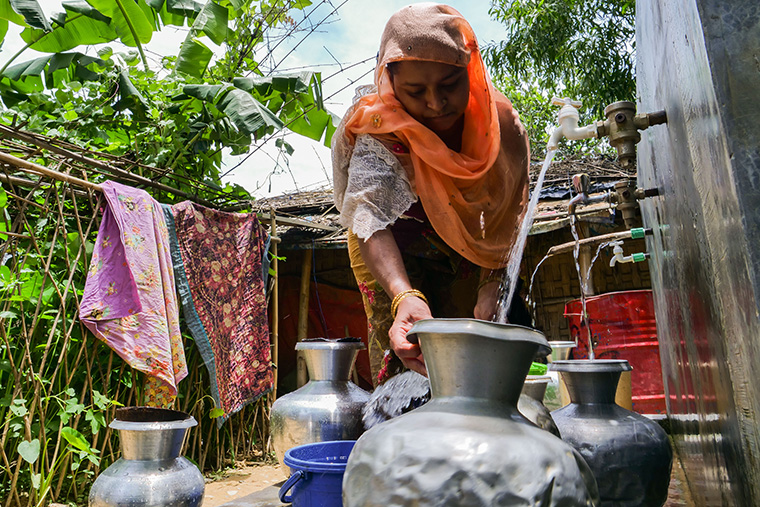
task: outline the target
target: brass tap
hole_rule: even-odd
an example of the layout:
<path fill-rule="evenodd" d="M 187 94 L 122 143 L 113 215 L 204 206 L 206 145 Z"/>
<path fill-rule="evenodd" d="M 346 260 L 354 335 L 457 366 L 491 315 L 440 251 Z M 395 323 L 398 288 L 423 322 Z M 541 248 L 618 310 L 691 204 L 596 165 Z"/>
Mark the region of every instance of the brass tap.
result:
<path fill-rule="evenodd" d="M 638 130 L 644 130 L 653 125 L 667 123 L 667 116 L 665 110 L 651 113 L 636 114 L 635 103 L 627 101 L 620 101 L 608 105 L 605 110 L 606 121 L 596 121 L 597 137 L 608 136 L 610 144 L 617 150 L 619 163 L 625 168 L 634 166 L 636 162 L 636 152 L 635 145 L 642 139 Z"/>

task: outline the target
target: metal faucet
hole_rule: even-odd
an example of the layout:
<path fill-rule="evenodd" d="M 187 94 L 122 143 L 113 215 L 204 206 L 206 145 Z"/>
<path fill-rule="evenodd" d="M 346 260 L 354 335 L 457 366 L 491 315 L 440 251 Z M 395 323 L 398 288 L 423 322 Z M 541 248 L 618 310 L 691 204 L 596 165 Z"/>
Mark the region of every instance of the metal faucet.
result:
<path fill-rule="evenodd" d="M 569 98 L 556 98 L 552 98 L 552 104 L 562 106 L 558 114 L 558 120 L 559 126 L 553 131 L 546 150 L 556 150 L 562 137 L 573 140 L 608 137 L 611 145 L 617 150 L 619 163 L 626 168 L 635 164 L 636 156 L 635 145 L 642 139 L 638 130 L 644 130 L 653 125 L 667 123 L 667 116 L 665 110 L 652 113 L 636 114 L 635 103 L 627 101 L 621 101 L 610 104 L 605 109 L 606 120 L 598 121 L 583 127 L 578 127 L 580 102 L 574 101 Z"/>
<path fill-rule="evenodd" d="M 570 216 L 575 214 L 577 205 L 582 204 L 589 204 L 606 201 L 608 202 L 612 199 L 608 191 L 603 194 L 591 197 L 588 194 L 590 183 L 590 179 L 588 175 L 584 173 L 579 173 L 572 176 L 571 182 L 576 195 L 569 200 L 568 209 L 568 215 Z"/>

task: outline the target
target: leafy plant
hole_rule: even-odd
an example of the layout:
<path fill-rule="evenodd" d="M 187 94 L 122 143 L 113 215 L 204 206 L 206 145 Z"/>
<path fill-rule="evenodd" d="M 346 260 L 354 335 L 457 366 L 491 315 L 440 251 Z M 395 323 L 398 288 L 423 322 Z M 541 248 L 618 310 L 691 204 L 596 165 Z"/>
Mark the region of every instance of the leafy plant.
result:
<path fill-rule="evenodd" d="M 635 93 L 635 42 L 634 38 L 635 16 L 635 0 L 531 0 L 527 1 L 507 0 L 492 0 L 490 11 L 491 18 L 505 25 L 506 31 L 505 38 L 484 48 L 484 56 L 496 83 L 517 106 L 528 129 L 534 145 L 545 146 L 549 136 L 545 130 L 555 124 L 557 108 L 549 104 L 552 96 L 569 97 L 582 102 L 581 121 L 587 123 L 604 118 L 603 110 L 610 103 L 623 100 L 633 100 Z M 575 150 L 586 151 L 606 151 L 610 146 L 598 141 L 584 141 L 563 147 L 566 155 Z"/>
<path fill-rule="evenodd" d="M 45 143 L 94 161 L 95 166 L 3 136 L 1 150 L 46 166 L 53 166 L 97 183 L 110 176 L 97 168 L 107 164 L 131 176 L 162 185 L 152 196 L 169 204 L 190 196 L 220 204 L 249 199 L 248 191 L 235 185 L 223 185 L 220 176 L 223 152 L 244 153 L 283 127 L 329 143 L 334 121 L 322 103 L 320 74 L 313 73 L 264 77 L 253 52 L 273 27 L 292 25 L 288 12 L 309 6 L 308 0 L 212 0 L 202 3 L 184 0 L 66 0 L 63 12 L 46 19 L 35 0 L 0 0 L 0 38 L 6 37 L 8 23 L 22 24 L 25 45 L 47 54 L 25 61 L 20 50 L 0 71 L 0 127 L 14 135 L 10 126 L 46 136 Z M 8 505 L 40 504 L 51 501 L 83 501 L 96 471 L 115 460 L 118 450 L 115 436 L 105 426 L 117 404 L 141 404 L 142 377 L 87 332 L 77 315 L 98 225 L 100 202 L 79 188 L 6 168 L 0 195 L 0 453 L 0 497 Z M 221 431 L 216 427 L 207 374 L 190 337 L 185 337 L 190 376 L 181 383 L 176 408 L 192 413 L 199 422 L 186 454 L 202 468 L 221 468 L 237 456 L 261 453 L 267 432 L 266 399 L 248 407 L 229 419 Z M 165 25 L 189 25 L 191 35 L 177 55 L 164 55 L 158 65 L 147 59 L 144 45 Z M 219 44 L 221 53 L 205 61 L 208 48 Z M 85 54 L 84 46 L 96 44 L 97 55 Z M 121 51 L 105 44 L 118 42 L 128 45 Z M 286 152 L 293 148 L 283 142 L 278 146 Z"/>
<path fill-rule="evenodd" d="M 88 3 L 77 1 L 64 2 L 65 13 L 53 17 L 48 27 L 30 26 L 21 33 L 28 47 L 53 54 L 16 64 L 17 53 L 0 72 L 0 98 L 7 107 L 0 115 L 0 122 L 16 125 L 90 149 L 133 158 L 136 163 L 164 168 L 163 183 L 189 193 L 191 181 L 206 184 L 211 194 L 222 191 L 240 199 L 250 198 L 245 190 L 235 185 L 222 187 L 220 173 L 224 148 L 235 154 L 247 153 L 253 143 L 262 142 L 269 135 L 284 128 L 328 144 L 334 128 L 334 117 L 325 110 L 321 97 L 321 75 L 313 73 L 279 76 L 262 76 L 253 57 L 255 47 L 264 40 L 265 30 L 290 22 L 287 10 L 309 6 L 309 0 L 274 0 L 254 1 L 209 0 L 204 4 L 175 0 L 159 1 L 92 0 Z M 159 69 L 151 69 L 143 47 L 164 24 L 191 26 L 177 56 L 165 55 Z M 114 52 L 107 46 L 101 46 L 96 57 L 69 50 L 97 42 L 118 41 L 137 50 Z M 0 17 L 14 23 L 26 23 L 14 10 L 0 10 Z M 223 46 L 223 54 L 212 63 L 213 53 L 205 41 Z M 32 7 L 37 0 L 26 0 Z"/>

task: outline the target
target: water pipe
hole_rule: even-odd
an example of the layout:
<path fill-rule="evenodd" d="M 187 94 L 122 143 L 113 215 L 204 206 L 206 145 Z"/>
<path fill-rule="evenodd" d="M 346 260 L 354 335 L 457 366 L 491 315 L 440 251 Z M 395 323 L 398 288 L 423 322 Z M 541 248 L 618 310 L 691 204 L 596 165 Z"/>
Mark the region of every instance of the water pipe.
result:
<path fill-rule="evenodd" d="M 611 268 L 615 266 L 616 263 L 640 262 L 645 260 L 649 257 L 649 253 L 636 253 L 626 256 L 625 255 L 622 247 L 623 241 L 613 241 L 609 246 L 613 246 L 613 256 L 611 259 L 609 264 Z"/>
<path fill-rule="evenodd" d="M 579 140 L 599 137 L 598 136 L 596 123 L 588 125 L 584 127 L 578 127 L 578 123 L 580 119 L 578 111 L 582 104 L 580 101 L 574 101 L 569 98 L 560 98 L 554 97 L 551 104 L 562 106 L 557 117 L 559 126 L 555 128 L 550 137 L 547 147 L 547 152 L 558 148 L 560 140 L 564 137 L 569 140 Z"/>
<path fill-rule="evenodd" d="M 573 251 L 576 246 L 583 247 L 608 242 L 629 239 L 638 239 L 643 238 L 647 235 L 653 235 L 652 229 L 648 228 L 635 228 L 630 230 L 595 236 L 583 239 L 577 242 L 573 241 L 552 247 L 548 251 L 546 255 L 547 257 L 559 254 Z"/>

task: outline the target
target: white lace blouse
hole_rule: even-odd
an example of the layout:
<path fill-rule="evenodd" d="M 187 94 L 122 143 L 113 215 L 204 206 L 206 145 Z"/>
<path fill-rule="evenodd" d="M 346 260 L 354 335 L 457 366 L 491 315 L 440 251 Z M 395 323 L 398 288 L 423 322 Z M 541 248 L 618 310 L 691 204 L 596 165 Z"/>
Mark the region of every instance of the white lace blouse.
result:
<path fill-rule="evenodd" d="M 382 142 L 367 134 L 361 134 L 357 136 L 347 171 L 347 181 L 343 182 L 336 181 L 335 202 L 341 213 L 338 221 L 344 226 L 348 227 L 360 238 L 366 240 L 375 232 L 391 225 L 417 200 L 417 196 L 404 168 L 399 160 Z M 345 184 L 345 192 L 340 191 Z"/>

